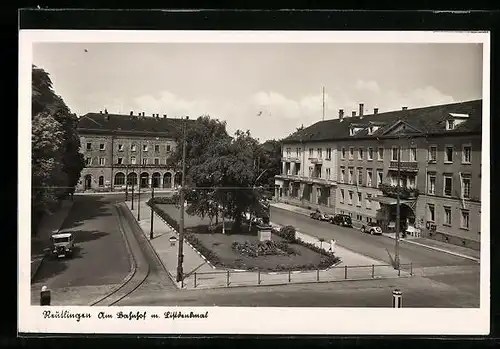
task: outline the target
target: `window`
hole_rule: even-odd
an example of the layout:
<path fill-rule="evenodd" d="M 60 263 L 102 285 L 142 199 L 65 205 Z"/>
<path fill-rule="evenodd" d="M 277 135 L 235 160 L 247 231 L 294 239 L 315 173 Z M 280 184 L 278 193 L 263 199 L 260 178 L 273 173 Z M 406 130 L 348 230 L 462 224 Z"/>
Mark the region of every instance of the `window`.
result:
<path fill-rule="evenodd" d="M 367 157 L 368 160 L 371 161 L 373 160 L 373 154 L 374 156 L 373 148 L 368 148 Z"/>
<path fill-rule="evenodd" d="M 92 148 L 92 143 L 88 142 L 90 143 L 86 143 L 86 148 L 87 150 L 91 150 Z"/>
<path fill-rule="evenodd" d="M 105 150 L 105 144 L 103 143 L 101 143 L 99 147 L 99 149 L 102 150 L 100 151 Z"/>
<path fill-rule="evenodd" d="M 417 161 L 417 149 L 415 148 L 410 148 L 409 151 L 409 160 L 410 162 L 414 162 Z"/>
<path fill-rule="evenodd" d="M 471 162 L 471 146 L 463 146 L 462 161 L 462 163 L 470 164 Z"/>
<path fill-rule="evenodd" d="M 462 198 L 470 198 L 470 188 L 471 184 L 470 177 L 466 176 L 468 177 L 462 177 Z"/>
<path fill-rule="evenodd" d="M 429 149 L 429 154 L 428 161 L 431 162 L 436 162 L 437 160 L 437 146 L 430 146 Z"/>
<path fill-rule="evenodd" d="M 445 163 L 452 163 L 453 161 L 453 147 L 451 146 L 446 146 L 445 149 Z"/>
<path fill-rule="evenodd" d="M 166 146 L 166 151 L 169 152 L 171 151 L 171 147 L 168 143 Z"/>
<path fill-rule="evenodd" d="M 147 158 L 143 158 L 142 160 L 142 164 L 145 165 L 149 164 L 148 163 L 148 159 Z"/>
<path fill-rule="evenodd" d="M 357 204 L 355 204 L 359 207 L 361 207 L 362 198 L 362 194 L 361 192 L 357 192 Z"/>
<path fill-rule="evenodd" d="M 414 176 L 409 176 L 408 179 L 408 187 L 411 188 L 415 188 L 416 184 L 416 177 Z"/>
<path fill-rule="evenodd" d="M 157 165 L 161 164 L 160 163 L 159 158 L 155 158 L 154 160 L 154 164 Z"/>
<path fill-rule="evenodd" d="M 435 208 L 433 204 L 428 204 L 428 221 L 433 222 L 435 222 Z"/>
<path fill-rule="evenodd" d="M 398 148 L 396 147 L 392 147 L 391 152 L 392 155 L 391 156 L 392 161 L 397 161 L 398 159 Z"/>
<path fill-rule="evenodd" d="M 148 145 L 147 144 L 143 144 L 142 146 L 142 150 L 144 151 L 148 151 Z"/>
<path fill-rule="evenodd" d="M 86 160 L 86 165 L 89 166 L 92 164 L 92 158 L 91 157 L 87 157 Z"/>
<path fill-rule="evenodd" d="M 103 157 L 99 158 L 99 165 L 104 166 L 105 164 L 105 158 L 101 158 Z"/>
<path fill-rule="evenodd" d="M 364 149 L 360 148 L 358 150 L 358 158 L 359 160 L 363 160 L 363 150 Z"/>
<path fill-rule="evenodd" d="M 349 159 L 350 159 L 352 160 L 354 156 L 354 150 L 351 146 L 349 149 Z"/>
<path fill-rule="evenodd" d="M 136 151 L 136 146 L 137 145 L 133 144 L 131 146 L 131 151 L 134 152 Z"/>
<path fill-rule="evenodd" d="M 300 148 L 296 148 L 296 157 L 299 157 L 300 155 Z"/>
<path fill-rule="evenodd" d="M 378 150 L 378 160 L 381 161 L 383 160 L 384 149 L 381 147 L 379 147 Z"/>
<path fill-rule="evenodd" d="M 435 193 L 436 181 L 436 177 L 435 173 L 428 173 L 428 194 L 430 194 L 434 195 Z"/>
<path fill-rule="evenodd" d="M 331 173 L 330 168 L 326 168 L 326 178 L 329 179 L 330 179 L 330 175 Z"/>
<path fill-rule="evenodd" d="M 383 182 L 383 170 L 377 170 L 377 187 L 379 187 Z"/>
<path fill-rule="evenodd" d="M 313 155 L 314 149 L 312 148 L 307 149 L 309 150 L 309 157 L 312 158 L 314 154 Z"/>
<path fill-rule="evenodd" d="M 461 228 L 465 229 L 469 229 L 470 220 L 469 211 L 465 210 L 462 210 L 461 213 Z"/>
<path fill-rule="evenodd" d="M 444 206 L 444 225 L 451 225 L 451 221 L 452 217 L 451 216 L 452 214 L 451 207 Z"/>
<path fill-rule="evenodd" d="M 131 159 L 131 164 L 134 164 L 135 166 L 136 162 L 136 157 L 132 156 Z"/>
<path fill-rule="evenodd" d="M 345 182 L 345 168 L 342 167 L 340 171 L 340 182 L 343 183 Z"/>
<path fill-rule="evenodd" d="M 363 181 L 362 173 L 363 173 L 361 168 L 359 168 L 358 171 L 357 175 L 358 185 L 362 185 Z"/>
<path fill-rule="evenodd" d="M 353 184 L 353 178 L 354 172 L 353 168 L 349 168 L 348 178 L 348 182 L 349 184 Z"/>
<path fill-rule="evenodd" d="M 118 151 L 123 151 L 124 149 L 123 144 L 118 144 Z"/>
<path fill-rule="evenodd" d="M 118 159 L 118 164 L 123 164 L 123 159 L 124 158 L 120 157 Z"/>
<path fill-rule="evenodd" d="M 318 158 L 321 159 L 322 157 L 322 148 L 318 148 L 317 150 Z"/>
<path fill-rule="evenodd" d="M 121 185 L 125 185 L 125 174 L 119 172 L 115 174 L 114 185 L 120 186 Z"/>
<path fill-rule="evenodd" d="M 344 189 L 340 189 L 340 202 L 343 203 L 344 203 L 345 197 Z"/>
<path fill-rule="evenodd" d="M 452 194 L 452 179 L 451 175 L 445 175 L 444 178 L 444 196 L 451 196 Z"/>
<path fill-rule="evenodd" d="M 372 184 L 373 171 L 370 169 L 368 169 L 367 172 L 367 185 L 368 187 L 372 187 L 373 182 Z"/>
<path fill-rule="evenodd" d="M 103 187 L 104 185 L 104 176 L 99 176 L 98 181 L 98 183 L 99 187 Z"/>
<path fill-rule="evenodd" d="M 291 153 L 291 148 L 287 147 L 289 148 L 286 148 L 286 156 L 289 157 L 290 157 Z"/>
<path fill-rule="evenodd" d="M 329 160 L 331 159 L 331 148 L 326 148 L 326 159 Z"/>
<path fill-rule="evenodd" d="M 313 166 L 310 166 L 309 169 L 309 177 L 313 177 L 313 170 L 314 170 Z"/>
<path fill-rule="evenodd" d="M 446 130 L 453 130 L 455 126 L 455 120 L 451 119 L 452 120 L 447 120 L 446 125 Z"/>
<path fill-rule="evenodd" d="M 370 194 L 366 194 L 366 200 L 365 204 L 367 209 L 371 209 L 371 199 L 372 195 Z"/>
<path fill-rule="evenodd" d="M 346 155 L 346 149 L 343 147 L 342 146 L 341 153 L 341 159 L 345 159 Z"/>
<path fill-rule="evenodd" d="M 351 205 L 352 205 L 353 197 L 353 192 L 351 191 L 349 191 L 349 199 L 348 204 Z"/>
<path fill-rule="evenodd" d="M 154 147 L 154 151 L 157 152 L 161 151 L 160 150 L 160 146 L 159 145 L 155 145 Z"/>

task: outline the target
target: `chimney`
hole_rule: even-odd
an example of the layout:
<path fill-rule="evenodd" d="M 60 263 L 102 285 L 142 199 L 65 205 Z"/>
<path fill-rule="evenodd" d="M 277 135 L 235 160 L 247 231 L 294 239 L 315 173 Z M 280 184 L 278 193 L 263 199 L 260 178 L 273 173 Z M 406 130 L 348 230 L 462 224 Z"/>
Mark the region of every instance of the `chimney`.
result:
<path fill-rule="evenodd" d="M 356 111 L 352 111 L 352 117 L 355 117 L 356 115 Z"/>
<path fill-rule="evenodd" d="M 166 119 L 167 117 L 167 115 L 165 114 L 163 114 L 163 118 Z"/>
<path fill-rule="evenodd" d="M 344 111 L 343 109 L 339 109 L 339 120 L 340 120 L 342 121 L 344 117 Z"/>
<path fill-rule="evenodd" d="M 407 106 L 403 106 L 402 109 L 402 110 L 406 110 L 409 108 Z"/>
<path fill-rule="evenodd" d="M 364 105 L 365 104 L 361 103 L 359 105 L 359 115 L 362 119 L 364 110 Z"/>
<path fill-rule="evenodd" d="M 379 108 L 374 108 L 374 110 L 373 114 L 378 114 L 378 112 Z"/>
<path fill-rule="evenodd" d="M 106 114 L 108 114 L 108 112 L 106 108 L 104 112 Z"/>
<path fill-rule="evenodd" d="M 133 116 L 133 111 L 130 111 L 130 116 Z"/>
<path fill-rule="evenodd" d="M 99 113 L 102 114 L 102 110 L 101 109 Z"/>

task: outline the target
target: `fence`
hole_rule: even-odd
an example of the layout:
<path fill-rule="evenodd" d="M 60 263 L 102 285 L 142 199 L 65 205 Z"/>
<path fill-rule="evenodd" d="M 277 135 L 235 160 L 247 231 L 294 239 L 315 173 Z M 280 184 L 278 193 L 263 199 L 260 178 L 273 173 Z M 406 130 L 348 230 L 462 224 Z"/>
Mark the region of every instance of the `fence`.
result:
<path fill-rule="evenodd" d="M 188 288 L 203 288 L 264 285 L 278 285 L 290 283 L 302 283 L 325 282 L 352 280 L 380 279 L 387 278 L 407 277 L 413 275 L 413 269 L 412 262 L 408 264 L 401 264 L 399 269 L 395 269 L 392 265 L 337 266 L 324 270 L 319 269 L 306 271 L 269 272 L 253 271 L 244 271 L 234 270 L 193 273 L 187 276 L 183 281 L 183 287 Z"/>

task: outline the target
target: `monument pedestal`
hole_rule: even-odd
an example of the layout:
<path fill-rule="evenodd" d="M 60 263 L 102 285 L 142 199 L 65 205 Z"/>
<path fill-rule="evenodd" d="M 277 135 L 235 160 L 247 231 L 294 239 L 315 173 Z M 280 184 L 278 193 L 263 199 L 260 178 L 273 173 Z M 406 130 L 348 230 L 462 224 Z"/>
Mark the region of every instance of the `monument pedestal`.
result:
<path fill-rule="evenodd" d="M 258 232 L 258 237 L 260 242 L 265 241 L 272 240 L 272 233 L 271 226 L 265 226 L 259 225 L 257 226 Z"/>

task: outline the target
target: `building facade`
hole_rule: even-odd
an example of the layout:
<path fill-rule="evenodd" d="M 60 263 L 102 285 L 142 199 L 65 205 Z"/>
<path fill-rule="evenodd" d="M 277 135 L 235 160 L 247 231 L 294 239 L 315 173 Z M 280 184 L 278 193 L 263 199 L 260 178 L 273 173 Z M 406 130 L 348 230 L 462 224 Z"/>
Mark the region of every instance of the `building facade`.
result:
<path fill-rule="evenodd" d="M 305 207 L 319 207 L 321 211 L 347 214 L 351 216 L 354 224 L 359 225 L 374 221 L 379 223 L 385 231 L 395 230 L 397 194 L 399 189 L 400 203 L 401 231 L 410 236 L 424 236 L 463 246 L 479 249 L 481 214 L 481 133 L 482 104 L 479 100 L 460 103 L 380 113 L 376 109 L 371 115 L 365 115 L 361 104 L 359 116 L 344 117 L 342 109 L 338 119 L 319 122 L 291 136 L 283 142 L 284 155 L 283 164 L 283 174 L 276 178 L 276 194 L 279 200 Z M 327 205 L 308 195 L 300 201 L 283 188 L 287 185 L 285 179 L 293 180 L 288 173 L 288 149 L 293 150 L 299 143 L 306 152 L 321 153 L 328 147 L 338 158 L 331 163 L 337 167 L 330 170 L 330 201 Z M 302 174 L 301 183 L 310 181 L 309 171 Z"/>
<path fill-rule="evenodd" d="M 82 171 L 76 190 L 81 191 L 122 191 L 140 185 L 141 188 L 171 188 L 181 184 L 182 174 L 169 166 L 168 160 L 175 150 L 174 132 L 180 129 L 182 120 L 162 117 L 157 114 L 146 116 L 142 113 L 136 115 L 132 112 L 128 115 L 101 113 L 88 113 L 79 119 L 78 130 L 80 137 L 81 146 L 80 150 L 85 158 L 86 166 Z"/>

